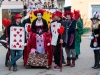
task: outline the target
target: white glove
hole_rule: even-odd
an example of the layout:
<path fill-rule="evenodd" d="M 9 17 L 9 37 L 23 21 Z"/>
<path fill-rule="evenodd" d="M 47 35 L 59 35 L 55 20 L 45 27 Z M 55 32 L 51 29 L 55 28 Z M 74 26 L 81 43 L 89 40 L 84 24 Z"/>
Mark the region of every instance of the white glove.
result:
<path fill-rule="evenodd" d="M 50 46 L 50 43 L 48 43 L 47 46 Z"/>
<path fill-rule="evenodd" d="M 27 46 L 27 43 L 26 43 L 22 46 Z"/>
<path fill-rule="evenodd" d="M 95 38 L 93 36 L 89 36 L 89 39 L 92 40 Z"/>

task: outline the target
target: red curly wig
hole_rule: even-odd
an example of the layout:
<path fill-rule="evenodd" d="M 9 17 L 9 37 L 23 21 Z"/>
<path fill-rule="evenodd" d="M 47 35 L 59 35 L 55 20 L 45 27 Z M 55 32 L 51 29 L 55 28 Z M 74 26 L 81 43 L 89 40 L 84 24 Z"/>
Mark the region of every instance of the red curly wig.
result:
<path fill-rule="evenodd" d="M 74 10 L 74 19 L 77 20 L 78 20 L 80 15 L 80 11 L 78 10 Z"/>
<path fill-rule="evenodd" d="M 65 11 L 64 16 L 69 15 L 71 16 L 69 17 L 73 17 L 73 13 L 70 11 Z"/>
<path fill-rule="evenodd" d="M 45 10 L 41 9 L 36 10 L 34 11 L 34 15 L 37 16 L 37 13 L 41 13 L 42 17 L 43 15 Z"/>

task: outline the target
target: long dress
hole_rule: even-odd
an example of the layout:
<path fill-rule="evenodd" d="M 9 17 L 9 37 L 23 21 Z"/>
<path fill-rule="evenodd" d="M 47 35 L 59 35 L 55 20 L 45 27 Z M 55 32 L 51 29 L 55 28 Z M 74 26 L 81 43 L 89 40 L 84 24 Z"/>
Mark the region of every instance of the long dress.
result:
<path fill-rule="evenodd" d="M 31 29 L 32 27 L 32 32 L 30 32 L 30 37 L 28 41 L 28 46 L 29 44 L 28 48 L 29 56 L 27 60 L 27 65 L 35 66 L 39 66 L 48 67 L 46 66 L 50 67 L 52 63 L 52 48 L 50 44 L 51 40 L 51 36 L 49 32 L 48 31 L 48 27 L 47 23 L 43 18 L 41 23 L 38 23 L 37 19 L 33 21 L 32 25 Z M 35 53 L 30 53 L 33 48 L 35 51 Z M 42 31 L 42 32 L 40 35 L 39 33 Z"/>

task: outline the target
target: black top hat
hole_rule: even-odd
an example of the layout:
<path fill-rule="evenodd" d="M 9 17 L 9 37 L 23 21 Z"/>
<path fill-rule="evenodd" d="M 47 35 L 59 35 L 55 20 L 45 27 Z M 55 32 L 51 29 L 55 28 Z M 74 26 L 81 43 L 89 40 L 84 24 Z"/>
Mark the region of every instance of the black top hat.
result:
<path fill-rule="evenodd" d="M 64 7 L 64 11 L 71 10 L 71 6 L 66 6 L 68 7 Z"/>
<path fill-rule="evenodd" d="M 100 20 L 100 14 L 98 12 L 94 12 L 93 17 L 92 16 L 91 20 Z"/>

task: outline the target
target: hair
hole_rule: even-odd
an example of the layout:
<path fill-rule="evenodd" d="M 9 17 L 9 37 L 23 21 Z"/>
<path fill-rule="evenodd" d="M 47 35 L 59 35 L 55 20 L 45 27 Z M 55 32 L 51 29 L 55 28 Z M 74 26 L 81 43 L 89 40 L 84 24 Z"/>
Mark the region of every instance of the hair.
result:
<path fill-rule="evenodd" d="M 97 19 L 95 25 L 97 26 L 93 27 L 93 23 L 92 23 L 91 27 L 93 28 L 91 29 L 98 29 L 99 25 L 99 21 Z M 93 22 L 93 20 L 91 21 Z"/>

